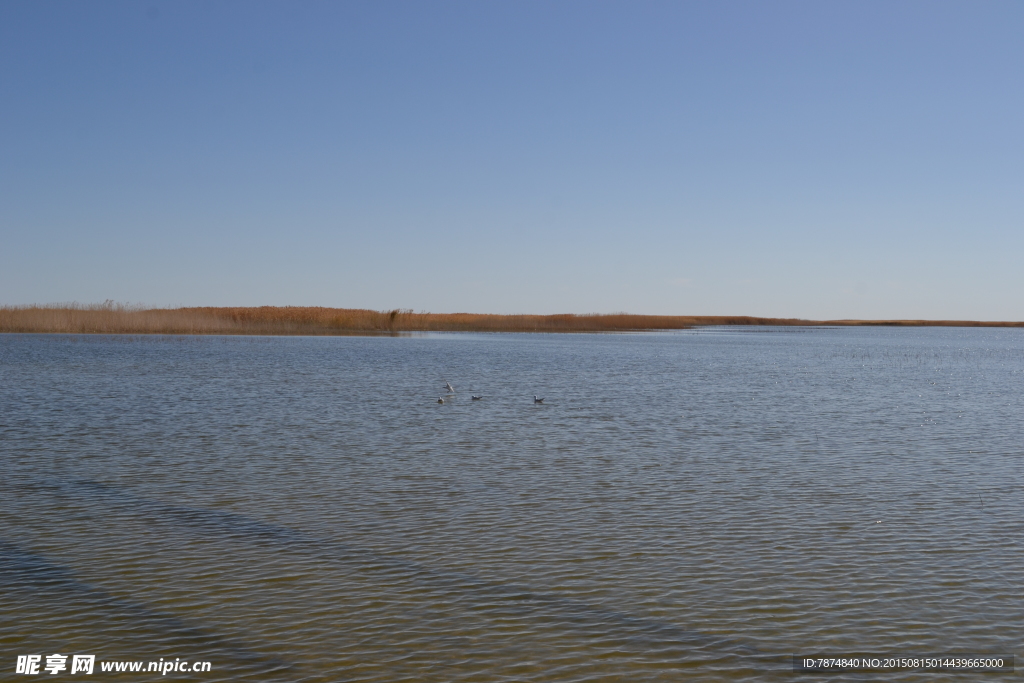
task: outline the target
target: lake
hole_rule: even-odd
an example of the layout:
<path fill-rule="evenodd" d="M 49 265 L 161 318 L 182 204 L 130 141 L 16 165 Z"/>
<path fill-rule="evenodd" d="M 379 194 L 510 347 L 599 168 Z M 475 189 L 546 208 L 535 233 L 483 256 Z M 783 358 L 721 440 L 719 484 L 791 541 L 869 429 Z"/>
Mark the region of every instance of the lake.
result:
<path fill-rule="evenodd" d="M 707 328 L 682 332 L 602 335 L 456 334 L 365 338 L 0 335 L 0 637 L 4 671 L 12 673 L 18 655 L 92 654 L 100 661 L 209 661 L 209 673 L 168 673 L 168 679 L 207 681 L 792 681 L 794 655 L 813 653 L 1016 653 L 1024 631 L 1024 330 L 964 328 Z M 874 680 L 863 673 L 800 680 Z M 903 674 L 899 680 L 935 680 L 935 674 Z"/>

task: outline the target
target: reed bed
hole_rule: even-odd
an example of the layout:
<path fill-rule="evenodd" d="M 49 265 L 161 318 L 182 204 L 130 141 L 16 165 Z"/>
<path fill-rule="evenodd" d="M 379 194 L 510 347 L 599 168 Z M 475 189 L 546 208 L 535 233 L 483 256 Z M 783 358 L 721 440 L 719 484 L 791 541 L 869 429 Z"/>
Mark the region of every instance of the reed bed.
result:
<path fill-rule="evenodd" d="M 463 313 L 439 314 L 400 309 L 385 311 L 294 306 L 149 308 L 107 302 L 93 305 L 67 304 L 0 307 L 0 333 L 140 334 L 301 335 L 373 335 L 418 332 L 613 332 L 685 329 L 700 326 L 736 325 L 773 326 L 862 325 L 919 326 L 1024 327 L 1024 322 L 939 321 L 913 320 L 851 320 L 819 321 L 741 316 L 663 316 L 618 314 L 499 315 Z"/>

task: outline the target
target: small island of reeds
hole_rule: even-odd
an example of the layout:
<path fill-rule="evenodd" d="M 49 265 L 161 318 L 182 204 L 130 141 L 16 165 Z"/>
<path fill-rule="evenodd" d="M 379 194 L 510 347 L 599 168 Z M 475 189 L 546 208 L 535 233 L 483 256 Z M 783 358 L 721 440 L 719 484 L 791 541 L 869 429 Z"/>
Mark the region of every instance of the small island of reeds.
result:
<path fill-rule="evenodd" d="M 380 335 L 422 332 L 509 332 L 588 333 L 686 329 L 702 326 L 840 326 L 863 325 L 914 326 L 1024 327 L 1024 322 L 943 321 L 931 320 L 828 320 L 824 321 L 743 316 L 678 316 L 611 314 L 499 315 L 495 314 L 414 312 L 408 309 L 377 310 L 294 306 L 153 308 L 108 302 L 101 304 L 62 304 L 0 307 L 0 333 L 140 334 L 299 335 Z"/>

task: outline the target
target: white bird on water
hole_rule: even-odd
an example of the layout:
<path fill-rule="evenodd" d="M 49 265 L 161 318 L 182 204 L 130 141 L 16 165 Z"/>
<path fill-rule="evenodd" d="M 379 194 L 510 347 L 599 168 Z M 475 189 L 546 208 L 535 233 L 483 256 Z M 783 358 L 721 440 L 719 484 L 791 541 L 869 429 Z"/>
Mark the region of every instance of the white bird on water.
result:
<path fill-rule="evenodd" d="M 443 397 L 439 397 L 437 400 L 437 403 L 440 404 L 444 404 L 444 402 L 445 402 Z"/>
<path fill-rule="evenodd" d="M 532 401 L 536 404 L 541 404 L 546 399 L 542 398 L 538 398 L 535 394 Z"/>
<path fill-rule="evenodd" d="M 455 391 L 454 387 L 447 381 L 445 381 L 445 385 L 448 392 L 450 393 L 454 393 Z"/>

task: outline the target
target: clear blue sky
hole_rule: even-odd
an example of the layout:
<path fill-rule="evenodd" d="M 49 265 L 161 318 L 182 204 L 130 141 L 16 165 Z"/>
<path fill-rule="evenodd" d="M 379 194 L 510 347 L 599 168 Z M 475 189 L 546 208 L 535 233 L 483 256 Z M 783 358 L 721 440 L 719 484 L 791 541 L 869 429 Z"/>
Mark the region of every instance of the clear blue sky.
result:
<path fill-rule="evenodd" d="M 1024 319 L 1024 3 L 1016 2 L 325 2 L 0 2 L 0 304 L 114 300 L 159 305 L 302 305 L 480 312 L 611 312 L 872 318 Z"/>

